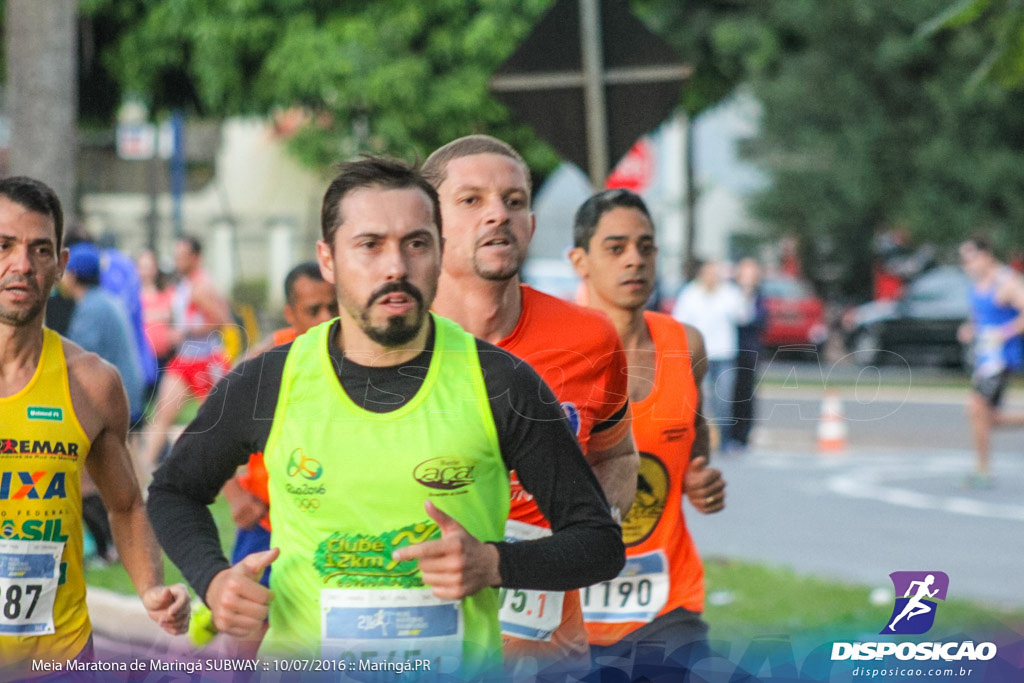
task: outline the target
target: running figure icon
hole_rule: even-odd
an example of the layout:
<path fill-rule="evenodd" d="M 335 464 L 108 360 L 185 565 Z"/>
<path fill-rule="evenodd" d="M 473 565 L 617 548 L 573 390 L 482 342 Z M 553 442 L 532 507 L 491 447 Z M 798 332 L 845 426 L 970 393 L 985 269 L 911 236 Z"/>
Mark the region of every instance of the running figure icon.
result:
<path fill-rule="evenodd" d="M 926 597 L 934 597 L 939 591 L 938 587 L 933 591 L 929 591 L 929 587 L 935 582 L 934 574 L 928 574 L 924 580 L 911 582 L 904 597 L 910 599 L 897 617 L 888 625 L 888 630 L 895 632 L 895 624 L 905 617 L 908 620 L 915 616 L 933 611 L 933 606 L 921 600 Z M 916 586 L 916 593 L 911 597 L 911 593 L 915 591 Z"/>

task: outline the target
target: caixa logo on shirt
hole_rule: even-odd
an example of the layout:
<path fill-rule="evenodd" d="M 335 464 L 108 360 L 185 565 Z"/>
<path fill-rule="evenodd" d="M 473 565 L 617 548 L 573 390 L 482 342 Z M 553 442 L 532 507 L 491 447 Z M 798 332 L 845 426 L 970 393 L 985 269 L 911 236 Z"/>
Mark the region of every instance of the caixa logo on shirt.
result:
<path fill-rule="evenodd" d="M 44 471 L 33 472 L 21 471 L 9 471 L 0 473 L 0 500 L 39 500 L 62 499 L 66 498 L 66 483 L 65 472 L 60 471 L 48 474 Z"/>
<path fill-rule="evenodd" d="M 448 491 L 460 489 L 475 483 L 474 472 L 475 464 L 468 462 L 457 457 L 445 456 L 430 459 L 420 463 L 414 468 L 413 475 L 414 479 L 421 484 L 433 489 Z"/>

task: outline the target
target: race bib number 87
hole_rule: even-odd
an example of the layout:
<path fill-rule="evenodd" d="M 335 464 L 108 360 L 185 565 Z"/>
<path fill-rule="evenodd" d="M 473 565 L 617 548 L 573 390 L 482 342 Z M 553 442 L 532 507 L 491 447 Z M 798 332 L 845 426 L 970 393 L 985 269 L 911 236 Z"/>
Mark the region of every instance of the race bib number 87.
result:
<path fill-rule="evenodd" d="M 58 585 L 63 543 L 10 540 L 1 540 L 0 545 L 0 635 L 42 635 L 55 633 L 52 613 Z"/>

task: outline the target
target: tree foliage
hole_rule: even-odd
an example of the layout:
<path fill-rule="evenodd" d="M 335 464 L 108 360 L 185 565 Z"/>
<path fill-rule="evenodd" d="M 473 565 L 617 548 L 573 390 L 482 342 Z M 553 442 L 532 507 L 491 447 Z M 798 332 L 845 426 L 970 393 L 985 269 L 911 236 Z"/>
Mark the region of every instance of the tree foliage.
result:
<path fill-rule="evenodd" d="M 179 106 L 202 115 L 268 114 L 279 108 L 302 107 L 309 116 L 292 141 L 293 150 L 310 165 L 323 166 L 360 151 L 386 152 L 409 158 L 423 156 L 450 139 L 471 132 L 490 132 L 518 145 L 535 168 L 550 168 L 558 159 L 524 127 L 511 122 L 506 111 L 487 94 L 489 76 L 547 8 L 552 0 L 346 0 L 143 0 L 131 4 L 115 0 L 81 0 L 81 11 L 100 27 L 116 27 L 116 36 L 101 54 L 102 66 L 125 92 L 138 93 L 155 112 Z"/>
<path fill-rule="evenodd" d="M 755 200 L 754 212 L 779 231 L 799 234 L 810 248 L 804 259 L 840 266 L 846 291 L 861 291 L 869 280 L 871 238 L 879 227 L 907 228 L 916 239 L 948 245 L 977 230 L 986 230 L 1006 246 L 1019 245 L 1024 237 L 1024 117 L 1020 117 L 1024 96 L 984 83 L 973 89 L 963 88 L 987 46 L 976 29 L 921 37 L 915 31 L 935 11 L 932 0 L 861 0 L 855 3 L 810 2 L 750 3 L 751 11 L 734 26 L 753 92 L 764 108 L 760 136 L 749 145 L 748 156 L 768 172 L 773 185 Z"/>
<path fill-rule="evenodd" d="M 958 0 L 938 14 L 932 17 L 920 27 L 919 33 L 924 36 L 930 36 L 942 30 L 955 29 L 968 25 L 979 26 L 982 34 L 989 47 L 968 82 L 970 88 L 984 81 L 991 81 L 1009 89 L 1024 89 L 1024 4 L 1019 0 Z"/>
<path fill-rule="evenodd" d="M 633 4 L 634 9 L 653 31 L 664 37 L 684 61 L 694 66 L 694 73 L 683 88 L 681 106 L 689 116 L 694 117 L 721 102 L 744 80 L 746 73 L 742 50 L 737 44 L 745 33 L 737 30 L 744 17 L 749 16 L 749 10 L 743 0 L 636 0 Z"/>

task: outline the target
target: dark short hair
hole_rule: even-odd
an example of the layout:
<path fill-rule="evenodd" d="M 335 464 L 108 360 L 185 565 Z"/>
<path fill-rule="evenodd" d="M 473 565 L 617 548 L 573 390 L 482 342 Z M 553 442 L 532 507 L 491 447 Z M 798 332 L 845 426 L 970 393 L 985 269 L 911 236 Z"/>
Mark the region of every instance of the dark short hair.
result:
<path fill-rule="evenodd" d="M 528 190 L 532 190 L 532 181 L 529 168 L 520 154 L 508 143 L 488 135 L 477 134 L 462 137 L 448 143 L 434 151 L 424 162 L 422 170 L 423 174 L 434 187 L 440 187 L 447 175 L 447 167 L 450 162 L 459 158 L 481 154 L 497 154 L 513 159 L 523 168 L 527 181 Z"/>
<path fill-rule="evenodd" d="M 194 255 L 200 256 L 202 253 L 202 243 L 198 238 L 192 235 L 183 235 L 177 238 L 178 242 L 186 244 Z"/>
<path fill-rule="evenodd" d="M 995 249 L 991 240 L 984 236 L 980 235 L 975 235 L 964 240 L 963 244 L 972 246 L 977 251 L 991 255 L 995 255 Z"/>
<path fill-rule="evenodd" d="M 400 160 L 388 157 L 367 155 L 359 159 L 339 164 L 337 174 L 330 184 L 324 195 L 321 212 L 322 239 L 333 248 L 333 239 L 338 227 L 343 223 L 344 218 L 341 214 L 341 203 L 345 196 L 357 189 L 374 187 L 384 189 L 419 189 L 427 195 L 431 203 L 439 239 L 442 233 L 441 214 L 437 191 L 424 177 L 417 167 Z"/>
<path fill-rule="evenodd" d="M 295 283 L 301 278 L 306 278 L 318 282 L 324 282 L 318 263 L 315 261 L 307 261 L 298 264 L 289 271 L 284 281 L 284 289 L 286 300 L 289 304 L 294 303 L 295 291 Z"/>
<path fill-rule="evenodd" d="M 53 189 L 41 181 L 25 176 L 14 176 L 0 180 L 0 196 L 6 197 L 11 201 L 31 211 L 48 217 L 53 221 L 56 239 L 56 249 L 60 251 L 62 246 L 64 227 L 64 215 L 59 199 Z"/>
<path fill-rule="evenodd" d="M 610 189 L 595 194 L 588 199 L 580 206 L 575 215 L 573 231 L 574 246 L 587 250 L 602 216 L 615 208 L 629 208 L 639 210 L 653 226 L 652 218 L 645 204 L 639 195 L 627 189 Z"/>

